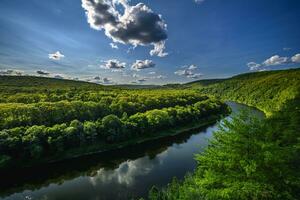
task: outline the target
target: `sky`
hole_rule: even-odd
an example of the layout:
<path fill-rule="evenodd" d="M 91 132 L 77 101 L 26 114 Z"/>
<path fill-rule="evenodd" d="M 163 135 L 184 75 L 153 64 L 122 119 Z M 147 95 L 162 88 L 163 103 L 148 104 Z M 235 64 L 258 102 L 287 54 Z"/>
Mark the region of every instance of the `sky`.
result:
<path fill-rule="evenodd" d="M 153 84 L 182 83 L 200 79 L 223 78 L 246 72 L 295 68 L 300 66 L 300 1 L 295 0 L 175 0 L 44 0 L 1 0 L 0 5 L 0 75 L 30 75 L 81 80 L 105 84 Z"/>

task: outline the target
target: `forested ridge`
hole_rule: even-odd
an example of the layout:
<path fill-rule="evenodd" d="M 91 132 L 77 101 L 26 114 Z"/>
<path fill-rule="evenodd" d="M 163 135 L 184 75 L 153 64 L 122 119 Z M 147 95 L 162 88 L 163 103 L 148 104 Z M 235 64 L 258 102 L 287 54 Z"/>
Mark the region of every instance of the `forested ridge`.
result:
<path fill-rule="evenodd" d="M 194 82 L 189 84 L 186 84 L 185 87 L 194 89 L 198 90 L 202 94 L 206 94 L 215 96 L 222 99 L 235 101 L 247 104 L 248 105 L 254 106 L 262 110 L 268 114 L 270 114 L 276 111 L 282 110 L 282 108 L 287 101 L 295 99 L 299 93 L 300 89 L 299 83 L 300 75 L 300 69 L 292 69 L 288 70 L 266 71 L 253 73 L 249 73 L 243 74 L 227 79 L 222 79 L 218 81 L 214 80 L 205 82 L 205 81 Z"/>
<path fill-rule="evenodd" d="M 300 69 L 264 72 L 244 74 L 220 81 L 210 83 L 203 85 L 200 81 L 184 85 L 185 88 L 191 88 L 201 93 L 218 97 L 224 100 L 236 101 L 257 107 L 266 112 L 268 118 L 258 119 L 246 111 L 237 116 L 233 117 L 232 121 L 224 120 L 207 149 L 195 156 L 198 164 L 196 171 L 187 175 L 183 181 L 179 181 L 175 178 L 168 186 L 161 189 L 153 187 L 149 193 L 148 199 L 200 199 L 211 200 L 224 199 L 229 200 L 267 199 L 274 200 L 291 199 L 295 200 L 300 199 L 300 110 Z"/>
<path fill-rule="evenodd" d="M 148 139 L 162 137 L 170 134 L 174 134 L 174 130 L 184 127 L 188 128 L 199 127 L 218 120 L 221 115 L 229 114 L 229 109 L 223 102 L 189 90 L 180 91 L 165 89 L 153 90 L 149 89 L 135 90 L 128 90 L 110 86 L 108 87 L 94 84 L 34 77 L 9 77 L 0 77 L 0 103 L 0 167 L 7 168 L 27 166 L 43 162 L 59 160 L 87 153 L 107 150 L 133 144 Z"/>

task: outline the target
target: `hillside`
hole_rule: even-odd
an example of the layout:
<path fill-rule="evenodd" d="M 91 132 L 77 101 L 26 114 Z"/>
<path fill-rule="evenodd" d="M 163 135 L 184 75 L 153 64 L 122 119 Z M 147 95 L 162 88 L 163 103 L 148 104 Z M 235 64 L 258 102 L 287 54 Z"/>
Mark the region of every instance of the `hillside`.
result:
<path fill-rule="evenodd" d="M 297 69 L 290 70 L 252 73 L 239 75 L 219 82 L 208 85 L 205 87 L 199 82 L 190 83 L 185 85 L 196 90 L 196 91 L 218 97 L 225 100 L 231 100 L 255 106 L 266 112 L 268 114 L 266 119 L 258 119 L 249 113 L 245 112 L 235 117 L 231 120 L 225 120 L 220 126 L 219 130 L 215 132 L 211 143 L 205 151 L 195 156 L 198 163 L 197 169 L 191 174 L 188 174 L 183 181 L 173 180 L 167 187 L 160 189 L 153 187 L 149 193 L 149 200 L 188 199 L 196 199 L 217 200 L 221 199 L 230 200 L 234 199 L 238 200 L 261 199 L 272 200 L 291 199 L 295 200 L 300 198 L 300 171 L 299 167 L 300 145 L 300 70 Z"/>
<path fill-rule="evenodd" d="M 0 76 L 0 88 L 11 88 L 16 87 L 14 88 L 22 87 L 26 88 L 31 87 L 44 89 L 47 88 L 55 88 L 60 89 L 64 88 L 89 87 L 98 88 L 103 87 L 103 86 L 95 84 L 96 83 L 90 83 L 82 81 L 69 80 L 44 77 L 28 76 Z"/>
<path fill-rule="evenodd" d="M 183 86 L 185 88 L 195 89 L 202 93 L 211 95 L 215 96 L 224 100 L 230 100 L 239 102 L 254 106 L 264 111 L 268 114 L 272 113 L 271 112 L 280 110 L 287 100 L 293 99 L 299 94 L 300 90 L 300 69 L 292 69 L 288 70 L 269 71 L 250 73 L 242 74 L 228 79 L 218 80 L 214 80 L 205 85 L 204 86 L 203 81 L 199 81 L 188 83 Z"/>

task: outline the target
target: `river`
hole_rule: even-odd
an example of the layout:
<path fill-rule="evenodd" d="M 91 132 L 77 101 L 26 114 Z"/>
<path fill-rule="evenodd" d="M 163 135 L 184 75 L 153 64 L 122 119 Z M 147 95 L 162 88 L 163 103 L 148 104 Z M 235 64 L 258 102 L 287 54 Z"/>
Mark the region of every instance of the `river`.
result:
<path fill-rule="evenodd" d="M 88 156 L 62 162 L 4 174 L 1 174 L 0 181 L 0 199 L 11 200 L 76 200 L 129 199 L 146 196 L 149 189 L 154 185 L 161 187 L 165 185 L 175 177 L 182 179 L 187 172 L 192 172 L 196 167 L 196 163 L 194 159 L 194 154 L 202 151 L 208 144 L 209 140 L 212 136 L 214 131 L 218 128 L 217 123 L 211 125 L 192 132 L 183 133 L 177 136 L 165 138 L 128 148 L 95 155 Z M 226 102 L 232 109 L 232 114 L 228 118 L 233 114 L 244 108 L 250 109 L 252 113 L 259 117 L 264 117 L 263 113 L 257 109 L 233 102 Z"/>

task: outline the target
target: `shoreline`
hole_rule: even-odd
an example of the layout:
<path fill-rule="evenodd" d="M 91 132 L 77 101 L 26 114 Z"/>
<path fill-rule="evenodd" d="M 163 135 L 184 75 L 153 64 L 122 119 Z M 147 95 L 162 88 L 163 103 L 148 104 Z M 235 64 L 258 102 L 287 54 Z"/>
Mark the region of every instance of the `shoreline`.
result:
<path fill-rule="evenodd" d="M 24 165 L 24 161 L 21 161 L 14 163 L 14 167 L 10 166 L 5 167 L 1 169 L 2 173 L 6 171 L 15 171 L 44 165 L 57 163 L 62 162 L 66 162 L 66 161 L 74 159 L 92 155 L 106 153 L 111 151 L 118 150 L 128 147 L 138 145 L 149 142 L 169 137 L 174 137 L 181 134 L 191 131 L 199 129 L 211 124 L 216 123 L 221 119 L 227 116 L 231 113 L 224 113 L 217 115 L 213 115 L 202 120 L 198 122 L 179 127 L 171 128 L 167 130 L 160 131 L 159 134 L 153 135 L 149 135 L 146 137 L 141 137 L 135 138 L 125 141 L 114 144 L 105 144 L 103 147 L 103 144 L 96 144 L 82 147 L 68 150 L 65 153 L 37 161 L 32 161 L 25 164 Z M 15 166 L 20 166 L 16 168 Z"/>

